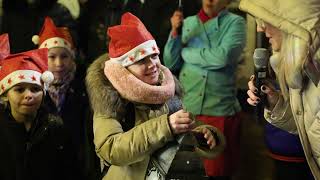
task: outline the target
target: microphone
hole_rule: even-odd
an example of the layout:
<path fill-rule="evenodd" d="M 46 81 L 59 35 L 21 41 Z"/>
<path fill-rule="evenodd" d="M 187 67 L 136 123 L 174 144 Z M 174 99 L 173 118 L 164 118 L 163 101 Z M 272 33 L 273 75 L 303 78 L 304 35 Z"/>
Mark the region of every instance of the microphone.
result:
<path fill-rule="evenodd" d="M 183 13 L 183 9 L 182 0 L 179 0 L 178 2 L 178 6 L 177 11 L 179 11 Z M 182 23 L 180 27 L 179 25 L 179 28 L 177 30 L 177 34 L 180 35 L 182 34 Z"/>
<path fill-rule="evenodd" d="M 257 122 L 261 122 L 260 119 L 261 121 L 264 117 L 264 106 L 266 102 L 266 94 L 264 94 L 261 90 L 261 85 L 262 87 L 264 81 L 267 77 L 268 73 L 268 69 L 269 53 L 267 49 L 263 48 L 256 48 L 253 55 L 254 65 L 254 70 L 255 80 L 254 84 L 258 91 L 256 94 L 260 99 L 260 101 L 257 105 L 256 109 L 255 110 L 256 112 Z"/>

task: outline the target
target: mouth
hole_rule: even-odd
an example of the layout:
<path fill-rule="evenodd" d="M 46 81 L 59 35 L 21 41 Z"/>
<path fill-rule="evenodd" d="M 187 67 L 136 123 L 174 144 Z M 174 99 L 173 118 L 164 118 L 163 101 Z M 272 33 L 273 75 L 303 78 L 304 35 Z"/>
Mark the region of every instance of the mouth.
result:
<path fill-rule="evenodd" d="M 151 72 L 144 74 L 147 76 L 156 76 L 158 74 L 158 70 L 155 70 Z"/>
<path fill-rule="evenodd" d="M 22 106 L 27 107 L 34 107 L 36 105 L 34 104 L 21 104 Z"/>

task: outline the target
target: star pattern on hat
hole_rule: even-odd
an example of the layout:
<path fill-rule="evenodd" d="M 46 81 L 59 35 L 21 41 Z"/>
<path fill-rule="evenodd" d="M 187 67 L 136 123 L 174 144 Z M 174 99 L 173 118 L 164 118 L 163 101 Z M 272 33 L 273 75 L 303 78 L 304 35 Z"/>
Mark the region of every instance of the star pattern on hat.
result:
<path fill-rule="evenodd" d="M 135 59 L 133 56 L 130 56 L 129 59 L 132 63 Z"/>
<path fill-rule="evenodd" d="M 25 79 L 25 76 L 21 74 L 21 75 L 18 76 L 18 77 L 20 80 Z"/>
<path fill-rule="evenodd" d="M 5 90 L 10 88 L 12 84 L 14 85 L 15 83 L 13 82 L 21 82 L 19 81 L 26 82 L 30 82 L 31 79 L 31 82 L 35 82 L 39 81 L 37 79 L 37 75 L 33 74 L 32 75 L 28 74 L 26 77 L 24 74 L 20 74 L 18 75 L 14 75 L 8 78 L 9 79 L 5 81 L 1 81 L 3 82 L 1 85 L 0 93 L 4 92 Z"/>
<path fill-rule="evenodd" d="M 12 82 L 11 78 L 10 77 L 7 82 L 8 82 L 9 86 Z"/>
<path fill-rule="evenodd" d="M 157 51 L 157 47 L 153 46 L 152 49 L 155 53 Z"/>
<path fill-rule="evenodd" d="M 145 55 L 146 51 L 143 49 L 141 49 L 140 52 L 141 55 Z"/>
<path fill-rule="evenodd" d="M 33 75 L 31 78 L 32 81 L 37 81 L 36 77 Z"/>

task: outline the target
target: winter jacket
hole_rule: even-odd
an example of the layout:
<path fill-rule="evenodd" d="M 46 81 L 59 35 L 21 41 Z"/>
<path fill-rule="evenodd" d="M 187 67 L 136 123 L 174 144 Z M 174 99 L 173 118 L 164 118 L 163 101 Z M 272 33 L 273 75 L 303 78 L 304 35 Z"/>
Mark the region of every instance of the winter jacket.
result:
<path fill-rule="evenodd" d="M 222 116 L 231 116 L 242 110 L 236 96 L 235 73 L 239 58 L 245 45 L 246 34 L 245 33 L 245 22 L 243 18 L 237 15 L 231 13 L 226 10 L 222 10 L 217 17 L 211 19 L 204 23 L 202 23 L 197 14 L 186 18 L 183 23 L 182 34 L 181 36 L 174 37 L 170 34 L 167 42 L 165 46 L 163 59 L 166 66 L 171 70 L 176 71 L 180 71 L 179 75 L 179 79 L 185 91 L 185 95 L 183 102 L 186 108 L 195 115 Z"/>
<path fill-rule="evenodd" d="M 59 113 L 55 105 L 48 94 L 47 95 L 45 101 L 45 105 L 49 112 L 53 114 L 62 118 L 66 129 L 70 133 L 72 140 L 72 144 L 74 151 L 77 155 L 78 165 L 81 169 L 82 179 L 86 180 L 90 179 L 95 180 L 99 177 L 99 160 L 95 154 L 93 141 L 92 118 L 92 113 L 89 105 L 88 98 L 83 80 L 84 74 L 85 71 L 78 71 L 81 69 L 77 68 L 77 72 L 73 81 L 71 81 L 70 86 L 67 90 L 65 100 L 60 112 Z"/>
<path fill-rule="evenodd" d="M 94 111 L 94 118 L 93 122 L 94 134 L 94 141 L 97 153 L 104 165 L 104 180 L 112 180 L 116 179 L 123 180 L 144 180 L 146 175 L 150 159 L 154 152 L 164 146 L 169 142 L 174 140 L 174 135 L 172 134 L 168 120 L 168 114 L 177 111 L 177 95 L 166 103 L 161 105 L 149 105 L 130 102 L 122 98 L 114 88 L 106 77 L 103 72 L 105 60 L 108 58 L 105 55 L 98 58 L 89 68 L 87 72 L 86 82 L 91 104 Z M 208 126 L 201 126 L 196 128 L 202 128 L 206 127 L 218 134 L 219 145 L 212 150 L 205 151 L 198 149 L 199 154 L 206 155 L 215 156 L 223 150 L 224 142 L 223 136 L 214 127 Z M 178 85 L 175 90 L 178 92 Z M 107 166 L 110 166 L 106 172 Z"/>
<path fill-rule="evenodd" d="M 72 152 L 70 145 L 70 139 L 62 125 L 62 119 L 47 113 L 44 109 L 40 110 L 39 113 L 30 130 L 27 132 L 23 123 L 17 123 L 10 114 L 9 110 L 1 106 L 0 109 L 0 142 L 1 146 L 0 151 L 0 179 L 3 180 L 58 180 L 56 179 L 62 180 L 77 179 L 78 171 L 75 166 L 75 159 L 74 152 Z"/>
<path fill-rule="evenodd" d="M 308 45 L 304 46 L 300 44 L 282 44 L 282 46 L 291 46 L 298 49 L 301 58 L 294 59 L 294 63 L 300 63 L 306 59 L 304 66 L 297 72 L 302 72 L 306 79 L 293 87 L 286 77 L 289 90 L 289 100 L 285 101 L 283 97 L 280 97 L 274 109 L 265 111 L 265 118 L 274 125 L 280 128 L 293 133 L 298 133 L 303 147 L 306 158 L 315 179 L 320 179 L 320 89 L 318 85 L 320 76 L 319 71 L 319 56 L 314 54 L 319 54 L 320 38 L 320 1 L 316 0 L 310 0 L 306 1 L 300 0 L 292 0 L 288 1 L 276 0 L 242 0 L 240 3 L 240 9 L 246 11 L 254 16 L 263 20 L 278 28 L 286 33 L 294 35 L 304 41 Z M 298 73 L 292 72 L 290 79 L 297 79 Z M 277 67 L 275 67 L 275 72 L 277 72 Z M 296 49 L 292 49 L 294 52 Z"/>

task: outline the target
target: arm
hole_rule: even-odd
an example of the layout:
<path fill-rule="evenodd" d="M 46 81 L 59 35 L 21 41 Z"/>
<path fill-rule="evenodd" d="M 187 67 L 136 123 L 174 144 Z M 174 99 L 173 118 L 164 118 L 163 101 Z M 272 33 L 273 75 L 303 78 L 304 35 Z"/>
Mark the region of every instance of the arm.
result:
<path fill-rule="evenodd" d="M 118 120 L 110 118 L 100 114 L 94 116 L 94 141 L 97 153 L 99 157 L 109 164 L 120 166 L 128 165 L 142 160 L 152 153 L 152 152 L 161 147 L 173 138 L 168 121 L 167 114 L 165 114 L 154 119 L 148 120 L 148 121 L 137 126 L 126 132 L 124 132 Z"/>
<path fill-rule="evenodd" d="M 181 35 L 179 35 L 175 37 L 172 36 L 172 32 L 171 32 L 167 41 L 164 48 L 164 52 L 163 59 L 164 65 L 168 67 L 170 70 L 174 71 L 178 71 L 181 67 L 183 63 L 182 59 L 181 58 L 181 52 L 182 48 Z"/>
<path fill-rule="evenodd" d="M 243 18 L 238 18 L 233 20 L 230 24 L 224 35 L 223 39 L 220 45 L 216 47 L 204 47 L 199 48 L 195 47 L 189 47 L 183 48 L 182 52 L 182 56 L 185 62 L 196 65 L 198 65 L 203 68 L 210 70 L 219 69 L 224 67 L 230 64 L 235 64 L 238 59 L 244 47 L 245 43 L 246 36 L 245 31 L 245 22 Z"/>
<path fill-rule="evenodd" d="M 279 128 L 294 134 L 298 134 L 296 125 L 294 119 L 289 102 L 284 100 L 282 96 L 279 96 L 279 98 L 273 109 L 271 110 L 267 108 L 265 108 L 264 115 L 265 119 L 270 123 L 275 126 Z"/>

